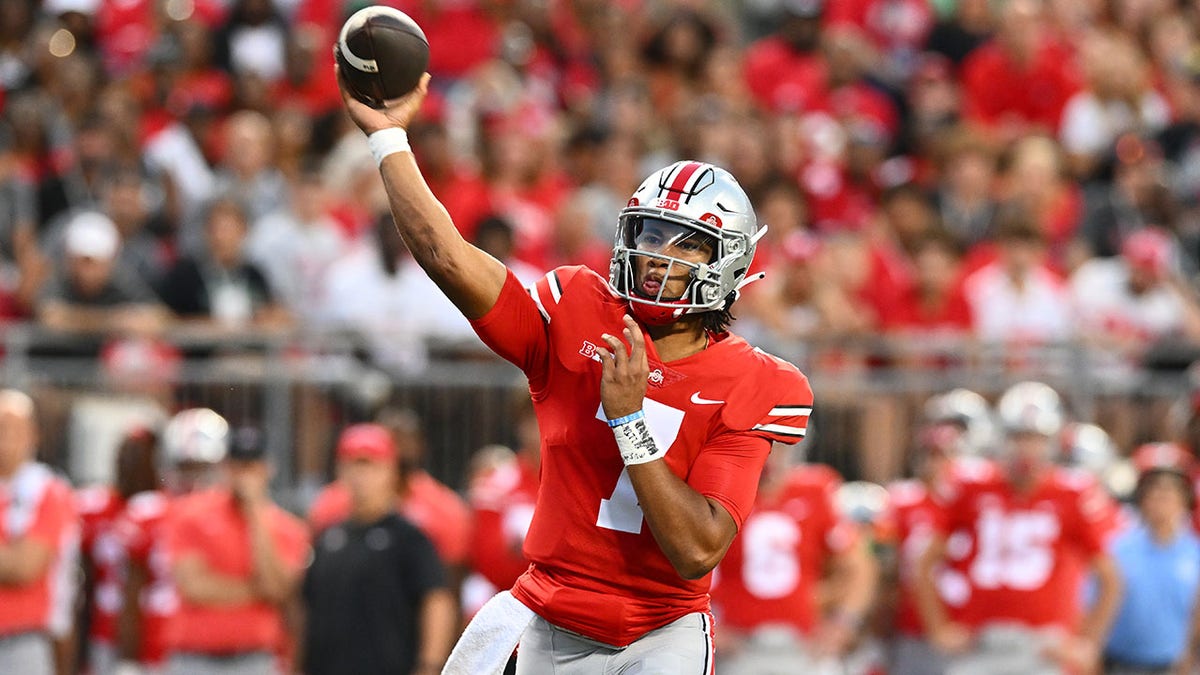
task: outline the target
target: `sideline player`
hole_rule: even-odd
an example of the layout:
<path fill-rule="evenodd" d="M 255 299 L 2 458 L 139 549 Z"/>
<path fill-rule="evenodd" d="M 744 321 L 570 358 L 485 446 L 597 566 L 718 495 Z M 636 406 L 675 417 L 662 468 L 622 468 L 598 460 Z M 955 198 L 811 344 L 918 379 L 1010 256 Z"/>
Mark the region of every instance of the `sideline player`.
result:
<path fill-rule="evenodd" d="M 857 525 L 842 514 L 835 500 L 842 478 L 830 467 L 817 464 L 793 464 L 790 446 L 777 446 L 763 471 L 755 506 L 720 566 L 711 596 L 721 625 L 717 666 L 722 675 L 764 675 L 802 673 L 817 675 L 846 672 L 841 658 L 848 653 L 861 628 L 877 587 L 878 568 Z"/>
<path fill-rule="evenodd" d="M 1020 672 L 1038 675 L 1092 670 L 1099 665 L 1100 650 L 1120 599 L 1120 579 L 1104 543 L 1113 521 L 1114 506 L 1088 473 L 1052 464 L 1064 415 L 1058 394 L 1044 383 L 1024 382 L 1012 386 L 997 403 L 998 416 L 1005 435 L 1005 460 L 999 470 L 957 475 L 953 493 L 944 501 L 933 538 L 919 561 L 915 589 L 924 624 L 932 643 L 953 655 L 946 672 L 950 675 Z M 955 618 L 948 618 L 935 589 L 935 566 L 948 554 L 947 535 L 961 530 L 971 533 L 971 547 L 960 563 L 969 581 L 970 594 Z M 1081 589 L 1088 569 L 1094 573 L 1097 588 L 1095 601 L 1084 611 Z"/>
<path fill-rule="evenodd" d="M 939 519 L 940 501 L 947 493 L 956 473 L 978 474 L 993 467 L 982 456 L 994 446 L 990 407 L 980 394 L 966 389 L 956 389 L 931 397 L 925 406 L 925 422 L 919 433 L 913 478 L 889 483 L 888 508 L 879 525 L 895 547 L 886 570 L 885 605 L 892 610 L 886 621 L 891 638 L 890 675 L 941 675 L 945 668 L 945 657 L 929 643 L 916 605 L 914 586 L 918 561 L 934 534 L 934 525 Z M 937 573 L 939 595 L 946 613 L 953 618 L 960 604 L 966 600 L 968 583 L 961 572 L 944 566 Z M 961 541 L 970 535 L 960 531 L 949 540 Z M 960 555 L 962 545 L 948 545 L 953 555 Z"/>
<path fill-rule="evenodd" d="M 581 266 L 554 269 L 527 291 L 503 264 L 465 241 L 423 179 L 403 131 L 427 94 L 427 75 L 414 92 L 378 111 L 342 93 L 347 112 L 365 134 L 379 163 L 398 230 L 415 259 L 470 321 L 486 345 L 522 369 L 528 378 L 542 437 L 542 484 L 524 551 L 532 563 L 501 603 L 514 599 L 532 613 L 520 642 L 517 673 L 708 672 L 712 666 L 709 598 L 710 572 L 723 557 L 753 503 L 759 474 L 773 442 L 796 443 L 804 436 L 813 400 L 807 380 L 794 366 L 763 353 L 727 331 L 730 307 L 751 263 L 760 229 L 745 193 L 728 172 L 701 162 L 679 162 L 650 175 L 620 213 L 609 281 Z M 472 653 L 490 647 L 507 660 L 506 645 L 481 637 L 475 650 L 470 627 L 456 651 Z"/>

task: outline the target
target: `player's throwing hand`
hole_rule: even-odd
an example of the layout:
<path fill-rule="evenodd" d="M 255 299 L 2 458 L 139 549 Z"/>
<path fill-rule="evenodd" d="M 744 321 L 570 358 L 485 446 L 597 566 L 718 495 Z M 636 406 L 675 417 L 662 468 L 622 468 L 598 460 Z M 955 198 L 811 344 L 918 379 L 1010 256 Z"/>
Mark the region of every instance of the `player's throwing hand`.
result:
<path fill-rule="evenodd" d="M 601 338 L 608 348 L 598 347 L 602 365 L 601 400 L 605 415 L 610 419 L 616 419 L 636 412 L 642 409 L 646 391 L 649 372 L 645 341 L 641 328 L 632 317 L 627 315 L 623 317 L 625 326 L 623 334 L 630 347 L 627 352 L 625 342 L 614 336 L 605 333 Z"/>
<path fill-rule="evenodd" d="M 377 131 L 389 128 L 397 128 L 406 129 L 419 109 L 427 93 L 430 77 L 429 73 L 423 74 L 415 89 L 402 97 L 386 102 L 385 107 L 381 109 L 375 109 L 359 101 L 352 96 L 335 65 L 338 76 L 338 83 L 344 107 L 355 124 L 365 133 L 369 135 Z"/>

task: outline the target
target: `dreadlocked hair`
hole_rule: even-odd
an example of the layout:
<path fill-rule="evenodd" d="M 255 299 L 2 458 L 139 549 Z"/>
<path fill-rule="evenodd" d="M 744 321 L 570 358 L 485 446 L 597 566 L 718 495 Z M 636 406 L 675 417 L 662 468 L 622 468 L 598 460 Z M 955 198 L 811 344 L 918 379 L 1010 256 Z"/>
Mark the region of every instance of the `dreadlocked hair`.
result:
<path fill-rule="evenodd" d="M 720 334 L 728 331 L 730 324 L 736 319 L 731 312 L 731 308 L 736 298 L 736 293 L 731 293 L 727 298 L 725 304 L 721 309 L 717 309 L 705 312 L 701 314 L 701 324 L 704 330 L 713 334 Z"/>

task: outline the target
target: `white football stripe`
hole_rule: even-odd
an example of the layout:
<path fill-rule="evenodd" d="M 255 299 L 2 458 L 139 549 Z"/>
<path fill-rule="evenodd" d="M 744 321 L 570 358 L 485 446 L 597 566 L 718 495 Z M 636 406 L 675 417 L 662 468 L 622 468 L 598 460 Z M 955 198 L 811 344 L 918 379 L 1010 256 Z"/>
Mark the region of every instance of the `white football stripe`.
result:
<path fill-rule="evenodd" d="M 548 324 L 550 321 L 550 317 L 542 303 L 536 288 L 534 287 L 530 287 L 526 289 L 534 301 L 545 322 Z"/>
<path fill-rule="evenodd" d="M 805 416 L 810 415 L 812 411 L 812 407 L 798 407 L 780 406 L 771 409 L 768 414 L 772 416 Z"/>
<path fill-rule="evenodd" d="M 561 297 L 561 291 L 556 273 L 552 271 L 546 275 L 552 298 L 555 304 L 558 304 Z"/>
<path fill-rule="evenodd" d="M 800 436 L 804 437 L 807 431 L 803 428 L 777 424 L 757 424 L 752 429 L 787 435 Z"/>
<path fill-rule="evenodd" d="M 369 19 L 384 12 L 385 8 L 368 7 L 355 13 L 344 23 L 339 36 L 339 49 L 342 55 L 351 66 L 362 72 L 375 73 L 379 72 L 377 61 L 373 59 L 363 59 L 354 54 L 348 47 L 347 38 L 349 32 L 360 29 Z"/>

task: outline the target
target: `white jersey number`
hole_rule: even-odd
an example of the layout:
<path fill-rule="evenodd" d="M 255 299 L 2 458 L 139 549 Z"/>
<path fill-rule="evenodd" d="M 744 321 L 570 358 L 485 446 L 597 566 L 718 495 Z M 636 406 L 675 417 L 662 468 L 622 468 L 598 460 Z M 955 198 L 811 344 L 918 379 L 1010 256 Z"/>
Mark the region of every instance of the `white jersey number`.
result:
<path fill-rule="evenodd" d="M 607 499 L 601 499 L 596 524 L 600 528 L 638 534 L 642 531 L 643 516 L 627 468 L 621 471 L 613 491 Z M 665 454 L 677 437 L 684 417 L 683 411 L 646 398 L 643 403 L 643 408 L 650 433 L 657 445 Z M 602 405 L 596 412 L 596 418 L 607 422 Z"/>
<path fill-rule="evenodd" d="M 970 570 L 972 580 L 981 589 L 1009 588 L 1015 590 L 1033 590 L 1041 587 L 1049 577 L 1055 564 L 1053 545 L 1059 534 L 1060 526 L 1057 517 L 1051 513 L 1029 511 L 1009 513 L 996 509 L 987 509 L 980 514 L 977 533 L 977 551 Z"/>
<path fill-rule="evenodd" d="M 796 520 L 780 512 L 765 511 L 751 516 L 745 523 L 742 534 L 743 559 L 742 580 L 747 591 L 758 598 L 771 599 L 786 597 L 794 591 L 800 582 L 801 568 L 798 558 L 798 548 L 801 538 L 801 531 Z"/>

